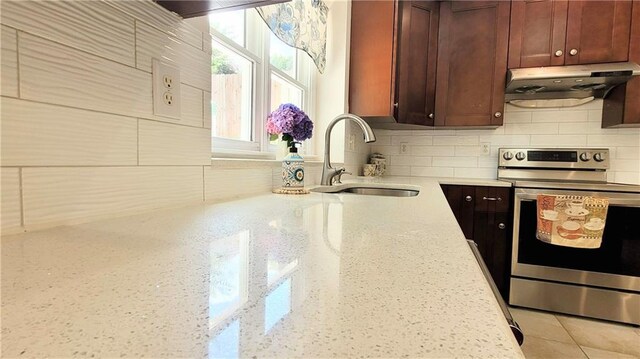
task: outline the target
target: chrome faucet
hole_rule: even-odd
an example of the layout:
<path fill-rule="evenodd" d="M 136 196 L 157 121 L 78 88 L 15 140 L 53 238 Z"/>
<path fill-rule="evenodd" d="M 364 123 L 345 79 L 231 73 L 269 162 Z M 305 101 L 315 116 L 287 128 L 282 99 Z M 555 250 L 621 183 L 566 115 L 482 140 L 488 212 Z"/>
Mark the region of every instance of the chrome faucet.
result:
<path fill-rule="evenodd" d="M 365 143 L 374 142 L 376 139 L 372 129 L 362 118 L 352 114 L 343 114 L 338 116 L 330 122 L 326 129 L 325 136 L 324 161 L 321 181 L 321 185 L 326 185 L 330 186 L 334 183 L 334 179 L 337 177 L 339 182 L 340 176 L 345 173 L 345 168 L 343 167 L 336 169 L 331 166 L 330 159 L 330 138 L 331 132 L 336 123 L 342 120 L 351 120 L 360 126 L 364 134 Z"/>

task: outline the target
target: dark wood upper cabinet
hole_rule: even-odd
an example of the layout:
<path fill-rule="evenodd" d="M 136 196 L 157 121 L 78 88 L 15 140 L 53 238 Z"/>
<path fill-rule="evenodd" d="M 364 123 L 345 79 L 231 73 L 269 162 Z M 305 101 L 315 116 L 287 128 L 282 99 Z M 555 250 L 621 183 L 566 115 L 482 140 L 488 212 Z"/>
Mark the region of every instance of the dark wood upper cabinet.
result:
<path fill-rule="evenodd" d="M 631 0 L 602 1 L 554 0 L 513 0 L 512 5 L 509 47 L 509 68 L 571 65 L 627 61 L 629 57 L 629 41 L 632 4 Z"/>
<path fill-rule="evenodd" d="M 441 3 L 438 49 L 435 126 L 498 126 L 503 124 L 504 94 L 506 78 L 510 13 L 510 1 L 456 1 Z"/>
<path fill-rule="evenodd" d="M 632 2 L 628 0 L 618 0 L 614 1 L 569 1 L 566 44 L 567 54 L 565 61 L 566 65 L 627 61 L 629 57 L 629 45 L 631 22 Z"/>
<path fill-rule="evenodd" d="M 424 125 L 434 125 L 436 78 L 436 64 L 437 56 L 439 3 L 427 1 L 401 1 L 398 6 L 400 23 L 400 27 L 397 75 L 397 120 L 401 123 Z"/>
<path fill-rule="evenodd" d="M 188 18 L 200 16 L 216 11 L 226 11 L 243 9 L 247 8 L 263 6 L 290 1 L 291 0 L 156 0 L 157 3 L 168 10 L 176 13 L 184 18 Z"/>
<path fill-rule="evenodd" d="M 604 100 L 602 121 L 603 127 L 640 127 L 640 78 L 636 77 L 624 85 L 616 87 L 609 96 Z M 633 4 L 632 19 L 632 27 L 630 39 L 629 56 L 629 60 L 640 64 L 640 0 L 634 0 Z"/>
<path fill-rule="evenodd" d="M 566 0 L 561 1 L 543 0 L 516 0 L 512 2 L 508 68 L 517 68 L 551 66 L 564 65 L 568 3 Z"/>
<path fill-rule="evenodd" d="M 438 3 L 429 1 L 353 1 L 352 6 L 352 23 L 351 34 L 349 111 L 364 117 L 377 116 L 394 116 L 399 123 L 419 125 L 433 125 L 433 117 L 435 98 L 435 85 L 438 21 Z"/>

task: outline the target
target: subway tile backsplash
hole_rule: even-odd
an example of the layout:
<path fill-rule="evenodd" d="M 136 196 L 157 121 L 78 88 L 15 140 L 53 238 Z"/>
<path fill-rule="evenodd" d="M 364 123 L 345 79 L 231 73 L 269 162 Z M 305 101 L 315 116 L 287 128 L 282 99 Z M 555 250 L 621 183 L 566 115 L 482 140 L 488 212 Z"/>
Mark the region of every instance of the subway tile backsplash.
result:
<path fill-rule="evenodd" d="M 506 104 L 504 125 L 495 129 L 467 130 L 439 130 L 429 129 L 420 131 L 410 130 L 374 130 L 379 141 L 369 146 L 369 151 L 384 153 L 389 159 L 388 175 L 435 177 L 450 177 L 491 179 L 497 176 L 498 151 L 499 147 L 604 147 L 610 149 L 612 160 L 608 174 L 609 180 L 622 183 L 640 184 L 640 128 L 605 129 L 601 128 L 602 99 L 581 106 L 570 108 L 536 109 L 525 109 Z M 485 142 L 490 145 L 490 155 L 482 155 L 482 146 Z M 409 147 L 407 153 L 400 154 L 400 143 L 406 143 Z"/>

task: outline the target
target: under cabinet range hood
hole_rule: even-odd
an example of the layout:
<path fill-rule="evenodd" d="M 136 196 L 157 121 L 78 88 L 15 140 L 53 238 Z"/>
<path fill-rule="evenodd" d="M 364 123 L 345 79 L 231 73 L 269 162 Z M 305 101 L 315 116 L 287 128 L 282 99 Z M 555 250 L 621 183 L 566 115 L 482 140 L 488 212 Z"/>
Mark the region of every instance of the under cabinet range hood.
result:
<path fill-rule="evenodd" d="M 589 99 L 606 97 L 609 91 L 617 85 L 627 82 L 634 76 L 640 75 L 640 66 L 632 62 L 614 63 L 529 68 L 513 69 L 508 71 L 505 101 L 517 105 L 522 104 L 527 107 L 525 103 L 531 100 L 532 104 L 536 100 L 565 100 L 569 105 L 573 100 L 576 104 L 583 103 Z"/>

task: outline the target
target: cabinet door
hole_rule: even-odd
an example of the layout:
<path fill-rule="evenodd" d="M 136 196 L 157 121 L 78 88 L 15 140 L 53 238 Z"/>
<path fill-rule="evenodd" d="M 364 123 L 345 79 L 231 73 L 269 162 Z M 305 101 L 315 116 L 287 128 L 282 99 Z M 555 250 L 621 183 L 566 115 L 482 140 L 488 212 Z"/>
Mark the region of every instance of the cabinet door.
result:
<path fill-rule="evenodd" d="M 632 2 L 628 0 L 618 0 L 614 1 L 569 1 L 566 44 L 567 57 L 565 61 L 566 65 L 627 61 L 629 54 L 629 42 L 631 22 Z"/>
<path fill-rule="evenodd" d="M 475 191 L 473 186 L 445 185 L 441 185 L 441 187 L 454 215 L 466 238 L 469 239 L 473 238 L 473 230 L 474 202 Z"/>
<path fill-rule="evenodd" d="M 439 3 L 432 1 L 400 1 L 399 5 L 400 33 L 398 37 L 399 43 L 397 77 L 397 121 L 402 123 L 432 126 L 434 117 L 436 74 L 438 19 Z"/>
<path fill-rule="evenodd" d="M 602 122 L 603 127 L 640 127 L 640 78 L 636 77 L 626 83 L 615 88 L 604 101 Z M 633 4 L 631 37 L 629 51 L 629 60 L 640 64 L 640 0 L 634 0 Z"/>
<path fill-rule="evenodd" d="M 393 92 L 395 76 L 394 65 L 394 35 L 396 23 L 396 4 L 392 1 L 353 1 L 352 5 L 350 61 L 349 100 L 349 112 L 362 116 L 393 116 L 394 112 L 393 103 L 395 96 Z"/>
<path fill-rule="evenodd" d="M 559 66 L 564 64 L 567 15 L 568 4 L 567 0 L 514 0 L 512 4 L 509 46 L 509 68 L 520 68 L 546 66 Z"/>
<path fill-rule="evenodd" d="M 455 1 L 441 3 L 438 48 L 435 126 L 497 126 L 502 124 L 507 63 L 507 56 L 510 10 L 510 1 Z"/>

